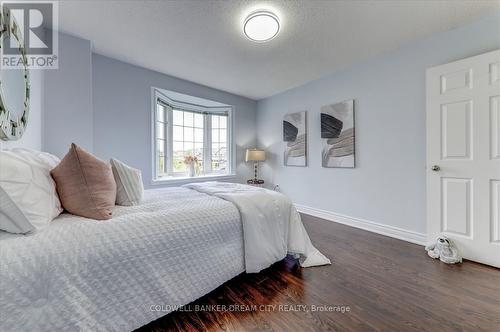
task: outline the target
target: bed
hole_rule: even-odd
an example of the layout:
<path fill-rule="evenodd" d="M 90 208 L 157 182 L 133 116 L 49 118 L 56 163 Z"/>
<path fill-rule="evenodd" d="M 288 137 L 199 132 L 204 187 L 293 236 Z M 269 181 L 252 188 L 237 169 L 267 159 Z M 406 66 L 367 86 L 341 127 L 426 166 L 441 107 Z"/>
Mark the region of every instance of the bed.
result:
<path fill-rule="evenodd" d="M 249 242 L 248 236 L 254 232 L 248 225 L 258 225 L 259 220 L 247 220 L 245 210 L 261 209 L 257 216 L 262 219 L 266 213 L 271 213 L 271 217 L 282 224 L 281 211 L 277 204 L 284 195 L 236 184 L 215 184 L 196 187 L 179 187 L 145 191 L 144 201 L 139 205 L 128 207 L 116 206 L 113 219 L 104 222 L 80 217 L 64 213 L 51 222 L 50 227 L 31 235 L 17 235 L 0 232 L 0 303 L 1 310 L 0 331 L 75 331 L 129 331 L 144 325 L 206 294 L 241 273 L 256 268 L 248 265 L 248 253 L 265 256 L 260 250 L 272 251 L 273 245 L 281 249 L 282 244 L 272 238 L 267 245 L 261 235 L 258 243 Z M 299 218 L 295 237 L 292 231 L 279 235 L 287 239 L 295 238 L 297 252 L 308 252 L 300 248 L 303 242 L 310 245 L 310 257 L 322 256 L 311 244 Z M 284 249 L 274 256 L 267 257 L 267 263 L 258 258 L 259 270 L 284 257 L 288 250 L 285 242 Z M 249 195 L 260 198 L 251 205 Z M 260 228 L 256 231 L 270 232 Z M 233 196 L 239 199 L 231 201 Z"/>
<path fill-rule="evenodd" d="M 2 312 L 0 331 L 28 330 L 33 331 L 65 331 L 86 330 L 129 331 L 139 327 L 168 313 L 167 305 L 184 305 L 208 293 L 230 279 L 244 271 L 242 226 L 237 208 L 230 202 L 186 188 L 170 188 L 146 191 L 143 204 L 131 207 L 116 207 L 113 219 L 105 222 L 63 214 L 54 220 L 49 228 L 37 234 L 25 236 L 0 232 L 0 305 Z M 164 305 L 161 311 L 150 310 L 152 305 Z"/>

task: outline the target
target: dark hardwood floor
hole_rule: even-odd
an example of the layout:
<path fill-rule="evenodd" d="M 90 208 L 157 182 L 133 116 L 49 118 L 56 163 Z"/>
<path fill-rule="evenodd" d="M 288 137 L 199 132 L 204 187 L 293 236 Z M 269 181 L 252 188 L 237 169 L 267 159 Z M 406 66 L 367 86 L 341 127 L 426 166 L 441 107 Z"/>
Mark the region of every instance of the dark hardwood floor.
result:
<path fill-rule="evenodd" d="M 243 274 L 223 285 L 211 293 L 191 304 L 191 309 L 196 305 L 248 305 L 239 309 L 248 311 L 220 311 L 174 312 L 143 327 L 140 331 L 463 331 L 500 331 L 500 270 L 472 262 L 466 261 L 460 265 L 447 265 L 427 257 L 423 247 L 380 235 L 304 215 L 304 223 L 315 246 L 332 260 L 332 265 L 303 269 L 298 267 L 293 259 L 288 258 L 257 274 Z M 349 308 L 349 312 L 323 311 L 312 311 L 313 306 L 339 310 Z M 257 305 L 256 310 L 252 310 L 252 305 Z"/>

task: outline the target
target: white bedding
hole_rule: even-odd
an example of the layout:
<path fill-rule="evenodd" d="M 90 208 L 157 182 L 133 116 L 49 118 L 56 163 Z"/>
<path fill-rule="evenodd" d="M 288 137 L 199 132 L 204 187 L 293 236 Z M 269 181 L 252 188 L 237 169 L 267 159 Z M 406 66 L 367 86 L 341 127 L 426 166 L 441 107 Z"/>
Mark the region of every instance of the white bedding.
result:
<path fill-rule="evenodd" d="M 235 204 L 238 208 L 241 215 L 243 226 L 245 265 L 246 272 L 259 272 L 285 257 L 289 253 L 302 255 L 300 262 L 302 267 L 306 267 L 330 264 L 330 260 L 323 255 L 313 246 L 303 225 L 299 214 L 288 197 L 278 192 L 256 187 L 234 183 L 213 182 L 185 184 L 184 186 L 207 194 L 225 199 Z"/>
<path fill-rule="evenodd" d="M 151 311 L 151 305 L 184 305 L 208 293 L 223 283 L 244 271 L 244 262 L 242 224 L 237 208 L 230 202 L 185 188 L 171 188 L 145 192 L 145 197 L 142 205 L 127 207 L 116 207 L 113 219 L 108 221 L 99 221 L 63 214 L 54 220 L 51 225 L 41 232 L 31 235 L 17 235 L 0 232 L 0 331 L 130 331 L 164 315 L 170 311 Z"/>

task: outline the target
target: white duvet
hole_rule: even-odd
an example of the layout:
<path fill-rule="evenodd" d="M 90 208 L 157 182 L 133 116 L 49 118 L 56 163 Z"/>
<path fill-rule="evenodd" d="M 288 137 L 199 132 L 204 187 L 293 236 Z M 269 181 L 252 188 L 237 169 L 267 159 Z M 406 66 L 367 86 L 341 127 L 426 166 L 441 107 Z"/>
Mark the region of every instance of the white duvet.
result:
<path fill-rule="evenodd" d="M 256 187 L 233 183 L 213 182 L 185 184 L 184 186 L 210 195 L 219 197 L 234 203 L 238 208 L 242 217 L 245 254 L 245 266 L 246 272 L 259 272 L 285 257 L 289 253 L 302 255 L 300 262 L 302 267 L 306 267 L 330 264 L 330 260 L 323 255 L 313 246 L 303 225 L 299 214 L 288 197 L 278 192 Z"/>
<path fill-rule="evenodd" d="M 113 219 L 106 221 L 99 221 L 63 214 L 54 220 L 51 225 L 39 233 L 25 236 L 0 232 L 0 331 L 130 331 L 167 314 L 171 309 L 165 306 L 184 305 L 206 294 L 244 271 L 243 236 L 239 212 L 233 203 L 185 188 L 169 188 L 146 191 L 143 205 L 128 207 L 115 207 Z M 152 305 L 163 305 L 163 311 L 151 311 Z"/>
<path fill-rule="evenodd" d="M 206 294 L 245 270 L 245 263 L 250 272 L 257 271 L 283 258 L 287 251 L 306 255 L 302 267 L 330 262 L 313 247 L 297 213 L 283 195 L 266 191 L 256 192 L 244 192 L 226 187 L 217 193 L 206 194 L 186 188 L 171 188 L 146 191 L 143 203 L 137 206 L 115 207 L 113 220 L 99 221 L 62 213 L 45 230 L 29 235 L 18 235 L 0 232 L 0 331 L 130 331 L 167 314 L 178 306 L 185 305 Z M 248 226 L 254 220 L 256 227 Z M 197 190 L 207 192 L 198 185 Z"/>

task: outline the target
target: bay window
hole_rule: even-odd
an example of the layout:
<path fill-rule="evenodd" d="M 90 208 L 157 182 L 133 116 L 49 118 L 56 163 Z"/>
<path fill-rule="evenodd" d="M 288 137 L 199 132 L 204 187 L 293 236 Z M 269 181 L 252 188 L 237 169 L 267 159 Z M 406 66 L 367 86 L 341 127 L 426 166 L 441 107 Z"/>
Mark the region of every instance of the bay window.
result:
<path fill-rule="evenodd" d="M 190 167 L 187 163 L 186 158 L 195 160 L 194 165 L 195 176 L 218 176 L 231 174 L 232 168 L 232 161 L 231 116 L 232 110 L 230 106 L 208 101 L 204 104 L 201 99 L 192 97 L 197 103 L 189 102 L 186 97 L 182 101 L 170 98 L 156 89 L 154 95 L 154 180 L 159 181 L 185 177 L 190 175 Z"/>

